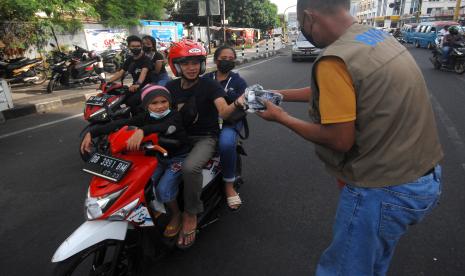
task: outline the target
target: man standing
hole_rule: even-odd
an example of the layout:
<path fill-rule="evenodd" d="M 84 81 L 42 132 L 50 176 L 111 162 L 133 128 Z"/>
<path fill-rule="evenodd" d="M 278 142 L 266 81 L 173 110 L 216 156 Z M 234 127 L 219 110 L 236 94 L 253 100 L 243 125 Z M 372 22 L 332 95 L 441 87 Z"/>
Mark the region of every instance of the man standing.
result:
<path fill-rule="evenodd" d="M 410 53 L 390 35 L 367 26 L 357 24 L 349 12 L 350 0 L 298 0 L 297 8 L 300 27 L 305 38 L 318 48 L 325 48 L 316 60 L 313 67 L 311 87 L 281 91 L 285 101 L 309 101 L 311 122 L 304 121 L 291 116 L 282 109 L 267 102 L 267 110 L 259 115 L 265 119 L 278 122 L 289 128 L 304 138 L 314 143 L 318 157 L 322 160 L 330 174 L 346 184 L 341 192 L 333 230 L 332 242 L 322 255 L 316 270 L 316 275 L 386 275 L 396 245 L 402 235 L 406 233 L 408 226 L 419 222 L 435 207 L 441 192 L 441 169 L 438 163 L 444 156 L 439 142 L 434 115 L 429 101 L 427 88 L 421 72 Z"/>

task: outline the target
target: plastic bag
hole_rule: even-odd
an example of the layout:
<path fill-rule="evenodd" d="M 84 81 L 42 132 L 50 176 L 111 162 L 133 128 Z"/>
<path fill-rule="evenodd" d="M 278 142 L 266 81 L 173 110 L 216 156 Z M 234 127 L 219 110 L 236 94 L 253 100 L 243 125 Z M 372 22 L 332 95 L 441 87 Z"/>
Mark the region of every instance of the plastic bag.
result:
<path fill-rule="evenodd" d="M 280 93 L 274 92 L 269 90 L 265 90 L 261 85 L 256 84 L 246 88 L 245 93 L 245 103 L 247 108 L 246 111 L 252 113 L 256 112 L 260 112 L 266 110 L 265 101 L 267 100 L 278 106 L 281 104 L 283 97 Z"/>

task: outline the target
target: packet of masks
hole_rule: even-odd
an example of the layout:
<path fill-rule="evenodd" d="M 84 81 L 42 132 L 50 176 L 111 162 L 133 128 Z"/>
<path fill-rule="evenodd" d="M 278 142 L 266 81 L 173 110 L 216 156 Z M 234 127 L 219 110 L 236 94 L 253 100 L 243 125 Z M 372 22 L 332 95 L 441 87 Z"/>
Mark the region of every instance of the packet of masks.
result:
<path fill-rule="evenodd" d="M 246 111 L 250 113 L 261 112 L 266 110 L 265 101 L 267 100 L 274 104 L 278 106 L 281 104 L 283 97 L 281 94 L 269 90 L 265 90 L 260 84 L 256 84 L 246 88 L 244 95 L 245 95 L 245 103 L 247 108 Z"/>

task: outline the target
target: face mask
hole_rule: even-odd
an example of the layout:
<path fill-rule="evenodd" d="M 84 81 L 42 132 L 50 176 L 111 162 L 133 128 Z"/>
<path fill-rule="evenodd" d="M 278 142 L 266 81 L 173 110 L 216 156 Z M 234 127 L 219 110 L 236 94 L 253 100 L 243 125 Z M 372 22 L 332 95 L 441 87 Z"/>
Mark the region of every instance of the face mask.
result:
<path fill-rule="evenodd" d="M 131 48 L 130 50 L 133 56 L 139 56 L 142 51 L 142 49 L 140 48 Z"/>
<path fill-rule="evenodd" d="M 231 71 L 235 66 L 235 61 L 227 60 L 220 60 L 218 66 L 218 70 L 222 73 L 227 73 Z"/>
<path fill-rule="evenodd" d="M 300 30 L 302 34 L 308 42 L 309 42 L 313 45 L 318 48 L 325 48 L 325 46 L 318 43 L 314 41 L 314 40 L 311 34 L 307 34 L 304 29 L 305 19 L 307 15 L 305 13 L 304 16 L 304 21 L 301 27 L 300 26 Z M 313 23 L 312 21 L 311 29 L 313 30 Z"/>
<path fill-rule="evenodd" d="M 145 46 L 144 45 L 143 50 L 145 53 L 149 53 L 152 52 L 152 47 L 149 47 Z"/>
<path fill-rule="evenodd" d="M 150 112 L 150 117 L 154 118 L 155 119 L 159 119 L 163 118 L 169 114 L 171 110 L 169 109 L 165 110 L 167 111 L 161 112 L 159 113 L 150 111 L 149 114 Z"/>

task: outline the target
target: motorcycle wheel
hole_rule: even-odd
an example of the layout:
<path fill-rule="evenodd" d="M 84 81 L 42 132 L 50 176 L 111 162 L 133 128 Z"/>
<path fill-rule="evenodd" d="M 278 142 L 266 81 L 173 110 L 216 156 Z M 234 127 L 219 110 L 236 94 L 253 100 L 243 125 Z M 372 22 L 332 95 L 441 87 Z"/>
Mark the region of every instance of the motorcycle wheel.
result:
<path fill-rule="evenodd" d="M 47 75 L 45 71 L 41 70 L 39 72 L 38 70 L 36 74 L 39 78 L 39 79 L 35 81 L 32 82 L 33 84 L 38 85 L 44 83 L 47 79 Z"/>
<path fill-rule="evenodd" d="M 56 263 L 52 274 L 56 276 L 81 275 L 110 275 L 113 262 L 117 262 L 115 265 L 115 270 L 113 275 L 129 275 L 131 264 L 131 262 L 122 251 L 119 257 L 114 255 L 124 246 L 123 242 L 110 240 L 101 242 L 63 261 Z"/>
<path fill-rule="evenodd" d="M 53 78 L 51 78 L 47 86 L 47 93 L 52 93 L 55 88 L 55 87 L 57 84 L 57 79 Z"/>
<path fill-rule="evenodd" d="M 465 63 L 461 62 L 463 63 L 456 63 L 454 66 L 454 71 L 458 74 L 463 74 L 465 71 Z"/>

